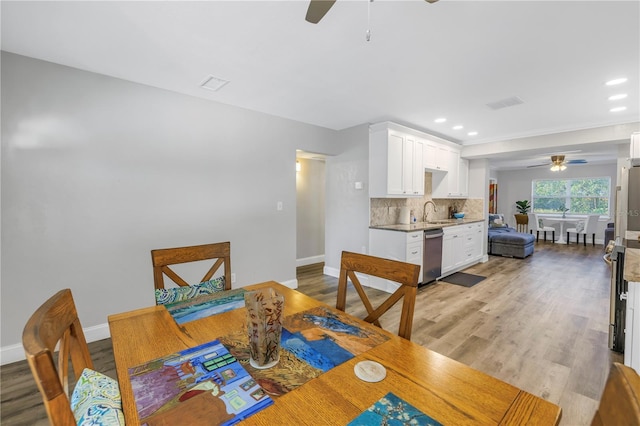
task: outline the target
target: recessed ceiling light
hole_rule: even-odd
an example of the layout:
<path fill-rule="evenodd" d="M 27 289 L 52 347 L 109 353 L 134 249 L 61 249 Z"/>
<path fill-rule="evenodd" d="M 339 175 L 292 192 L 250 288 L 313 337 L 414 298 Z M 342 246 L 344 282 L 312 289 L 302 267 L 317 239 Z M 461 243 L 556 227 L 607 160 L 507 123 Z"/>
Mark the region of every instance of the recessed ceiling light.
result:
<path fill-rule="evenodd" d="M 445 118 L 438 118 L 433 121 L 436 123 L 443 123 L 447 121 L 447 119 Z"/>
<path fill-rule="evenodd" d="M 625 106 L 619 106 L 621 107 L 617 107 L 610 109 L 610 112 L 620 112 L 625 110 L 628 108 Z"/>
<path fill-rule="evenodd" d="M 606 83 L 607 86 L 611 86 L 621 84 L 627 81 L 627 78 L 623 77 L 621 78 L 619 78 L 608 81 Z"/>
<path fill-rule="evenodd" d="M 453 130 L 458 130 L 463 129 L 463 126 L 461 125 L 457 125 L 453 127 Z"/>
<path fill-rule="evenodd" d="M 476 131 L 470 131 L 472 132 L 468 132 L 467 135 L 470 136 L 475 136 L 479 133 Z"/>
<path fill-rule="evenodd" d="M 626 98 L 628 95 L 625 93 L 621 94 L 617 94 L 609 97 L 608 100 L 615 101 L 613 100 L 618 100 Z"/>

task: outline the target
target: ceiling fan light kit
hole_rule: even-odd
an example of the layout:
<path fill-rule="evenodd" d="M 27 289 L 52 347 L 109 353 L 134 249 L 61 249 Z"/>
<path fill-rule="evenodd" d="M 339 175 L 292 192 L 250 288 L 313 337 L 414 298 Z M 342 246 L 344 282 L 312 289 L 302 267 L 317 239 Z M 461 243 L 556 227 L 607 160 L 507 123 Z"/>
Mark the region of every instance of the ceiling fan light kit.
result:
<path fill-rule="evenodd" d="M 584 159 L 565 160 L 565 155 L 551 155 L 551 163 L 534 165 L 527 166 L 527 168 L 533 168 L 545 166 L 551 166 L 550 169 L 553 172 L 562 171 L 566 170 L 568 164 L 585 164 L 588 162 Z"/>
<path fill-rule="evenodd" d="M 552 172 L 563 171 L 567 168 L 564 164 L 560 165 L 558 165 L 554 164 L 550 169 Z"/>
<path fill-rule="evenodd" d="M 551 157 L 552 164 L 553 164 L 551 168 L 550 169 L 552 172 L 563 171 L 566 169 L 565 162 L 565 156 L 563 155 L 556 155 Z"/>

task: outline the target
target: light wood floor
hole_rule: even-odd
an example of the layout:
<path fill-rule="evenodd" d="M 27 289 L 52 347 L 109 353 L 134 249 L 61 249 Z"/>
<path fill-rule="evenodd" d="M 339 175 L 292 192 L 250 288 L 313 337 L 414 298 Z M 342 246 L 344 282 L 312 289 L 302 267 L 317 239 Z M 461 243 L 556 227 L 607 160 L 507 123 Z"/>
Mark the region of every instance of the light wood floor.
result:
<path fill-rule="evenodd" d="M 602 258 L 602 246 L 562 245 L 539 242 L 536 246 L 534 255 L 523 260 L 490 256 L 489 262 L 469 268 L 465 272 L 486 276 L 485 280 L 470 288 L 440 282 L 421 287 L 417 298 L 412 340 L 418 343 L 557 404 L 563 408 L 561 426 L 589 425 L 596 408 L 612 361 L 622 362 L 622 355 L 608 350 L 609 270 Z M 6 425 L 47 425 L 41 399 L 26 362 L 22 361 L 0 367 L 1 424 Z M 322 264 L 298 268 L 299 291 L 335 306 L 337 279 L 322 274 Z M 116 378 L 110 339 L 89 343 L 96 369 Z M 382 326 L 390 330 L 397 331 L 399 308 L 383 316 Z M 355 291 L 349 291 L 347 312 L 357 315 L 362 313 Z M 370 289 L 372 302 L 387 294 Z"/>

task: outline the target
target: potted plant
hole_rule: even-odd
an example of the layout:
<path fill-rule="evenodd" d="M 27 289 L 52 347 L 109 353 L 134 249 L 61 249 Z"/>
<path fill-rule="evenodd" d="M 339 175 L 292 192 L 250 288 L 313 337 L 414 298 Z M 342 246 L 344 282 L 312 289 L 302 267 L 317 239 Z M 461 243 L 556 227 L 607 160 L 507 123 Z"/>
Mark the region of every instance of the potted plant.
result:
<path fill-rule="evenodd" d="M 567 213 L 570 209 L 565 206 L 562 206 L 558 208 L 558 211 L 562 212 L 562 218 L 566 218 L 566 211 Z"/>
<path fill-rule="evenodd" d="M 528 213 L 531 207 L 529 200 L 522 200 L 520 201 L 516 201 L 516 208 L 519 214 L 515 214 L 516 224 L 519 225 L 524 225 L 524 226 L 528 225 Z"/>

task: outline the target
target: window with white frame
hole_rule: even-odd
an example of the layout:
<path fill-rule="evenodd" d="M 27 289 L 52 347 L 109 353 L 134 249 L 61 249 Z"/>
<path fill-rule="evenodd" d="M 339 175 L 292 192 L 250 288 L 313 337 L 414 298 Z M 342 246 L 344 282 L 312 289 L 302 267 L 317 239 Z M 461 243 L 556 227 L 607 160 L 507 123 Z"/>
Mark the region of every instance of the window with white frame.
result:
<path fill-rule="evenodd" d="M 610 215 L 610 202 L 611 180 L 610 176 L 593 178 L 553 179 L 532 180 L 532 211 L 536 213 L 560 213 L 565 212 L 569 214 L 591 214 Z"/>

